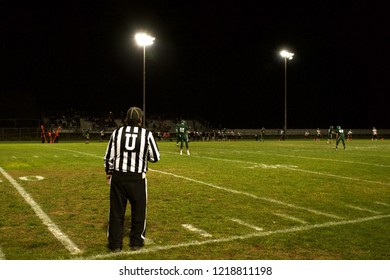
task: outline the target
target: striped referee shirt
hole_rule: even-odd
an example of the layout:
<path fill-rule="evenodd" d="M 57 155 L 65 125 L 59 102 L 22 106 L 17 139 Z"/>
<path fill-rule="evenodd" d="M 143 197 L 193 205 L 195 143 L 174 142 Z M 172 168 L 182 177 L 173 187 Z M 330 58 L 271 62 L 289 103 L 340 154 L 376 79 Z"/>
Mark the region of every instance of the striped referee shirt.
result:
<path fill-rule="evenodd" d="M 123 126 L 114 131 L 109 141 L 104 159 L 105 172 L 110 175 L 113 171 L 139 173 L 146 173 L 148 166 L 147 167 L 148 162 L 157 162 L 160 158 L 159 150 L 152 133 L 144 128 L 136 126 Z"/>

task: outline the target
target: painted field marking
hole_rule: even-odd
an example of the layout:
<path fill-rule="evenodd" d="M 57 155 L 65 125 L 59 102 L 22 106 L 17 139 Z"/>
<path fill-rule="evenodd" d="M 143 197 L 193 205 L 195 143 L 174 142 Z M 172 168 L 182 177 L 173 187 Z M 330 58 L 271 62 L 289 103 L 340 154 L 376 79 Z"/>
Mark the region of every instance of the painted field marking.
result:
<path fill-rule="evenodd" d="M 370 212 L 368 213 L 378 214 L 378 215 L 382 213 L 380 212 L 371 210 L 366 208 L 362 208 L 354 205 L 350 205 L 349 204 L 345 205 L 346 207 L 357 210 L 361 211 Z"/>
<path fill-rule="evenodd" d="M 289 215 L 277 213 L 271 213 L 274 215 L 290 220 L 301 223 L 302 224 L 307 224 L 307 222 L 303 220 Z"/>
<path fill-rule="evenodd" d="M 136 254 L 153 253 L 158 251 L 169 250 L 179 248 L 195 246 L 199 246 L 207 244 L 215 243 L 230 242 L 236 240 L 242 240 L 255 237 L 269 236 L 275 234 L 281 234 L 293 232 L 307 231 L 312 229 L 332 227 L 337 226 L 351 224 L 361 223 L 374 220 L 390 218 L 390 215 L 379 215 L 374 217 L 361 218 L 353 220 L 346 220 L 321 224 L 306 225 L 299 227 L 294 227 L 289 229 L 263 232 L 241 236 L 233 236 L 227 238 L 201 241 L 197 241 L 173 245 L 161 246 L 157 246 L 136 251 L 122 251 L 119 253 L 115 253 L 101 254 L 90 257 L 91 260 L 98 259 L 112 258 L 114 256 L 129 255 Z M 230 192 L 243 194 L 252 197 L 259 198 L 253 195 L 212 185 L 207 183 L 201 182 L 203 184 Z M 316 210 L 308 209 L 302 207 L 293 205 L 271 199 L 270 202 L 274 202 L 286 206 L 292 205 L 294 208 L 306 210 L 311 212 Z M 101 159 L 104 157 L 96 155 L 67 149 L 55 148 L 56 149 L 73 152 L 90 156 Z M 155 170 L 150 170 L 177 177 L 184 177 L 161 171 Z M 343 218 L 333 215 L 331 216 L 337 219 L 343 219 Z M 197 182 L 198 181 L 188 178 L 191 181 Z M 267 198 L 263 198 L 263 200 L 269 201 Z M 380 182 L 372 182 L 375 183 L 382 183 Z M 328 175 L 327 173 L 322 175 Z"/>
<path fill-rule="evenodd" d="M 25 176 L 19 177 L 20 180 L 27 181 L 37 181 L 44 180 L 44 177 L 42 176 L 36 176 L 32 175 L 34 176 Z"/>
<path fill-rule="evenodd" d="M 388 203 L 381 202 L 377 201 L 378 202 L 374 202 L 377 204 L 386 206 L 390 206 L 390 204 Z"/>
<path fill-rule="evenodd" d="M 345 163 L 356 164 L 373 166 L 389 168 L 390 166 L 390 165 L 386 165 L 371 163 L 362 162 L 358 162 L 347 160 L 343 160 L 331 159 L 321 158 L 309 157 L 292 155 L 274 154 L 272 154 L 272 155 L 288 157 L 297 158 L 308 159 L 313 160 L 317 160 L 328 161 Z"/>
<path fill-rule="evenodd" d="M 202 156 L 196 155 L 193 157 L 197 157 L 211 160 L 218 161 L 230 162 L 242 164 L 247 164 L 252 166 L 253 169 L 255 167 L 267 169 L 282 168 L 291 167 L 289 168 L 294 168 L 297 166 L 280 164 L 272 165 L 264 164 L 255 162 L 251 162 L 239 160 L 225 159 L 221 158 L 217 158 L 206 156 Z M 175 153 L 169 152 L 173 154 Z M 245 167 L 248 168 L 250 167 Z"/>
<path fill-rule="evenodd" d="M 258 168 L 265 169 L 269 169 L 286 168 L 296 168 L 299 166 L 290 165 L 278 164 L 274 165 L 262 164 L 253 164 L 255 165 L 244 167 L 245 168 L 251 169 Z"/>
<path fill-rule="evenodd" d="M 78 254 L 82 251 L 70 240 L 68 236 L 61 231 L 58 227 L 42 209 L 18 182 L 1 167 L 0 166 L 0 171 L 3 175 L 15 188 L 19 193 L 31 207 L 35 213 L 48 228 L 48 229 L 65 247 L 72 254 Z"/>
<path fill-rule="evenodd" d="M 380 182 L 381 181 L 376 181 L 361 179 L 353 177 L 349 177 L 340 175 L 336 175 L 328 173 L 319 172 L 296 168 L 295 166 L 280 164 L 282 165 L 274 165 L 279 168 L 283 168 L 288 170 L 307 173 L 323 176 L 327 176 L 330 177 L 343 179 L 361 182 L 377 184 L 386 185 L 390 185 L 390 183 Z M 254 166 L 259 166 L 260 164 L 261 163 L 243 161 L 239 160 L 233 160 L 217 158 L 210 157 L 198 156 L 195 155 L 194 157 L 206 158 L 207 159 L 219 161 L 233 162 L 238 163 L 250 164 Z"/>
<path fill-rule="evenodd" d="M 274 165 L 275 167 L 287 169 L 293 171 L 303 172 L 322 176 L 326 176 L 330 177 L 343 179 L 369 183 L 385 185 L 390 185 L 390 183 L 387 183 L 376 181 L 361 179 L 357 178 L 331 174 L 301 169 L 296 168 L 295 166 L 289 165 L 279 164 L 281 165 Z M 235 160 L 216 158 L 204 156 L 195 155 L 192 157 L 198 157 L 212 160 L 230 162 L 239 163 L 250 164 L 254 166 L 261 166 L 261 163 L 243 161 L 239 160 Z M 171 152 L 167 152 L 165 153 L 176 154 L 172 152 Z M 311 159 L 318 159 L 316 158 L 308 158 Z M 283 155 L 287 157 L 289 156 L 287 155 Z M 291 156 L 289 157 L 293 157 L 295 156 Z M 355 162 L 351 162 L 349 163 L 353 163 Z M 383 167 L 387 167 L 389 166 L 385 166 Z"/>
<path fill-rule="evenodd" d="M 381 181 L 376 181 L 361 179 L 353 177 L 349 177 L 340 175 L 336 175 L 328 173 L 324 173 L 320 172 L 305 170 L 304 169 L 292 168 L 284 167 L 289 170 L 301 172 L 318 175 L 323 176 L 333 177 L 336 178 L 349 180 L 374 184 L 386 185 L 390 185 L 390 183 L 380 182 Z"/>
<path fill-rule="evenodd" d="M 320 215 L 336 219 L 343 219 L 342 217 L 332 214 L 326 213 L 312 209 L 292 204 L 269 198 L 261 197 L 245 192 L 235 190 L 219 186 L 205 182 L 190 178 L 184 176 L 178 175 L 171 173 L 158 170 L 150 169 L 149 170 L 151 171 L 174 177 L 204 185 L 217 189 L 236 194 L 243 195 L 256 199 L 261 200 L 280 205 L 291 208 L 308 211 L 317 215 Z"/>
<path fill-rule="evenodd" d="M 208 186 L 221 190 L 223 190 L 232 193 L 243 195 L 257 199 L 266 201 L 288 207 L 303 210 L 319 215 L 327 216 L 328 217 L 338 219 L 343 219 L 342 217 L 335 215 L 326 213 L 312 209 L 299 206 L 292 204 L 287 203 L 273 199 L 261 197 L 258 197 L 252 194 L 231 189 L 225 188 L 208 183 L 197 180 L 182 176 L 167 172 L 157 170 L 148 168 L 150 171 L 159 173 L 190 181 Z M 83 152 L 80 152 L 73 150 L 59 148 L 55 148 L 55 149 L 73 152 L 98 158 L 103 159 L 103 156 L 99 156 Z M 244 161 L 234 160 L 225 160 L 228 161 L 232 161 L 241 163 Z M 214 160 L 221 160 L 221 159 L 205 157 Z M 253 164 L 258 164 L 256 163 L 250 163 Z"/>
<path fill-rule="evenodd" d="M 199 229 L 190 224 L 182 224 L 182 226 L 186 229 L 190 231 L 198 234 L 202 236 L 203 237 L 212 237 L 212 235 L 205 231 L 201 229 Z"/>
<path fill-rule="evenodd" d="M 253 229 L 257 231 L 263 231 L 263 228 L 258 227 L 251 224 L 245 222 L 239 219 L 233 218 L 230 219 L 230 220 L 246 227 Z"/>
<path fill-rule="evenodd" d="M 390 183 L 386 183 L 377 181 L 374 181 L 344 176 L 331 174 L 301 169 L 282 164 L 278 166 L 289 170 L 303 172 L 322 176 L 326 176 L 336 178 L 350 180 L 354 181 L 370 183 L 372 184 L 389 185 L 390 187 Z M 259 163 L 257 162 L 251 162 L 239 160 L 224 159 L 218 158 L 208 157 L 195 155 L 194 157 L 206 158 L 206 159 L 222 161 L 230 162 L 243 163 L 254 165 L 259 165 Z M 98 158 L 103 159 L 103 156 L 99 156 L 92 154 L 72 150 L 53 147 L 53 149 L 61 150 L 65 151 L 78 153 L 84 155 L 90 156 Z M 317 160 L 318 159 L 325 160 L 327 159 L 317 158 L 308 158 L 307 156 L 307 159 L 313 159 Z M 177 153 L 171 152 L 167 152 L 166 153 L 171 154 L 175 154 Z M 283 155 L 277 154 L 275 155 L 282 156 L 287 156 L 289 155 Z M 356 162 L 346 161 L 345 162 L 352 163 Z M 298 156 L 289 156 L 291 157 L 300 157 Z M 384 165 L 384 167 L 390 167 L 390 166 Z M 332 161 L 339 161 L 337 160 L 329 160 Z M 344 161 L 340 161 L 340 162 L 344 162 Z"/>
<path fill-rule="evenodd" d="M 358 164 L 363 165 L 367 165 L 381 167 L 389 168 L 390 166 L 390 165 L 386 165 L 373 163 L 362 162 L 358 162 L 347 160 L 342 160 L 327 158 L 320 158 L 303 156 L 295 155 L 289 155 L 276 153 L 272 153 L 260 151 L 254 151 L 256 152 L 250 151 L 245 151 L 229 150 L 229 153 L 233 152 L 242 153 L 251 153 L 251 154 L 255 153 L 264 154 L 272 156 L 289 157 L 294 158 L 298 158 L 314 160 L 319 161 L 317 160 L 345 163 Z M 226 150 L 224 150 L 216 148 L 215 150 L 221 150 L 226 153 Z"/>
<path fill-rule="evenodd" d="M 61 148 L 51 146 L 50 147 L 51 148 L 53 149 L 65 151 L 79 154 L 93 157 L 98 158 L 103 160 L 104 158 L 104 156 L 98 156 L 94 154 L 87 153 L 75 150 L 73 150 Z M 72 156 L 76 156 L 78 155 L 74 155 Z M 47 147 L 48 147 L 50 146 L 48 146 L 44 146 Z"/>
<path fill-rule="evenodd" d="M 136 251 L 122 251 L 118 253 L 114 253 L 100 254 L 93 256 L 87 258 L 91 260 L 100 259 L 109 259 L 113 257 L 118 257 L 128 255 L 141 254 L 154 253 L 160 251 L 164 251 L 179 248 L 185 248 L 193 246 L 200 246 L 210 244 L 231 242 L 237 240 L 244 240 L 252 238 L 260 237 L 264 237 L 277 234 L 286 234 L 290 233 L 308 231 L 314 229 L 328 228 L 333 227 L 352 224 L 362 223 L 377 220 L 383 219 L 390 218 L 390 214 L 386 215 L 380 215 L 369 217 L 356 219 L 352 220 L 348 220 L 333 222 L 329 222 L 321 224 L 314 224 L 295 227 L 280 230 L 256 232 L 251 234 L 237 236 L 233 236 L 219 239 L 211 239 L 200 241 L 195 241 L 184 243 L 172 245 L 161 246 L 157 246 L 149 248 L 144 248 L 140 250 Z"/>

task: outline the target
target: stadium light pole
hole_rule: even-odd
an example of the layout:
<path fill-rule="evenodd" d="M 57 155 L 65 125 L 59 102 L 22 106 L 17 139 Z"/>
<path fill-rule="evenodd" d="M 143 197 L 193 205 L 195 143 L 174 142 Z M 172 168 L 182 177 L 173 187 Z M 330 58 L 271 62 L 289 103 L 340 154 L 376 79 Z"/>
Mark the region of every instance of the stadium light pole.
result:
<path fill-rule="evenodd" d="M 143 47 L 143 115 L 143 127 L 146 127 L 146 107 L 145 103 L 146 97 L 146 86 L 145 88 L 146 82 L 146 46 L 152 45 L 155 39 L 155 38 L 145 33 L 138 33 L 134 36 L 136 41 L 139 46 Z"/>
<path fill-rule="evenodd" d="M 284 84 L 285 102 L 285 108 L 284 129 L 284 134 L 286 137 L 287 129 L 287 59 L 290 60 L 292 60 L 294 53 L 292 53 L 286 50 L 282 50 L 280 53 L 280 55 L 284 58 L 285 64 L 285 80 Z"/>

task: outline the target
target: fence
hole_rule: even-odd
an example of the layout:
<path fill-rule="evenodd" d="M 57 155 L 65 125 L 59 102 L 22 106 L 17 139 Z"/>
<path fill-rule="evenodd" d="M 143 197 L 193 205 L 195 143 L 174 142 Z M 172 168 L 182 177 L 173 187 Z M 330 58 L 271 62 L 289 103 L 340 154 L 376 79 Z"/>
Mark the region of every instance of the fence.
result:
<path fill-rule="evenodd" d="M 0 128 L 0 141 L 40 141 L 40 128 Z M 84 139 L 82 130 L 62 130 L 60 134 L 60 141 L 66 140 L 79 141 Z M 231 129 L 228 131 L 234 131 L 235 134 L 240 133 L 243 139 L 255 139 L 255 135 L 260 133 L 260 129 Z M 352 129 L 353 133 L 353 138 L 371 138 L 372 134 L 372 129 Z M 297 139 L 304 138 L 304 134 L 307 129 L 289 129 L 287 132 L 286 137 L 292 139 Z M 266 129 L 266 138 L 273 139 L 279 137 L 279 129 Z M 390 129 L 378 129 L 378 138 L 390 138 Z M 100 131 L 90 131 L 90 140 L 100 140 Z M 327 130 L 321 128 L 322 138 L 327 138 Z M 316 131 L 313 129 L 309 129 L 311 138 L 315 136 Z M 112 131 L 106 131 L 105 138 L 107 141 Z M 175 137 L 175 133 L 171 133 L 171 137 Z"/>

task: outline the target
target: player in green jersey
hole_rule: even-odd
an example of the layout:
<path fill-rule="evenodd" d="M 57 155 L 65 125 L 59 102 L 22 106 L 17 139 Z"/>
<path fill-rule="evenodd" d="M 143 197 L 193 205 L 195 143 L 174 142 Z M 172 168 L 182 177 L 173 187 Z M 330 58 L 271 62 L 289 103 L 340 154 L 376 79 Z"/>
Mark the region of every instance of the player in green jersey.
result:
<path fill-rule="evenodd" d="M 187 153 L 187 155 L 190 155 L 188 141 L 188 127 L 185 121 L 183 120 L 182 120 L 178 127 L 178 129 L 180 140 L 180 155 L 182 155 L 183 142 L 184 142 L 186 147 Z"/>
<path fill-rule="evenodd" d="M 180 139 L 179 126 L 180 128 L 180 122 L 177 122 L 175 127 L 176 135 L 176 146 L 178 146 L 178 144 L 181 140 Z"/>
<path fill-rule="evenodd" d="M 345 150 L 345 137 L 344 130 L 339 126 L 337 126 L 336 129 L 337 140 L 336 141 L 336 149 L 338 149 L 338 145 L 341 139 L 344 148 Z"/>

